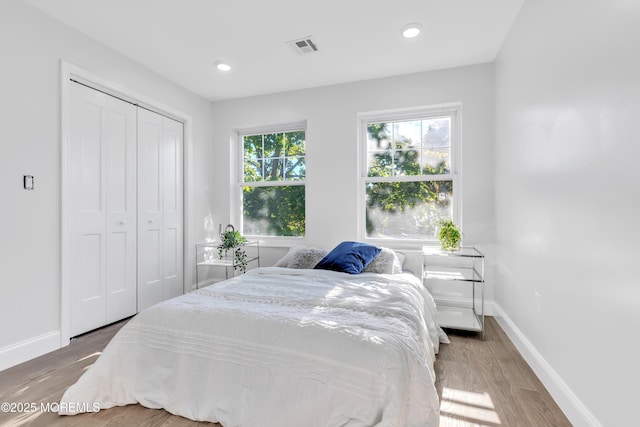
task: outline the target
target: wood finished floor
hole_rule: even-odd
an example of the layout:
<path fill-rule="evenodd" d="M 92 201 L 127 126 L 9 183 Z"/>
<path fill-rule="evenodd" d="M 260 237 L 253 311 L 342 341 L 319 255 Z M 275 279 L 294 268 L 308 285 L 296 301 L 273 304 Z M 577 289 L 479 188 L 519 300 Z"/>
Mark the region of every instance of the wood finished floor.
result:
<path fill-rule="evenodd" d="M 440 427 L 468 427 L 475 426 L 498 427 L 571 427 L 570 423 L 529 366 L 494 319 L 489 316 L 486 320 L 486 338 L 483 342 L 475 335 L 462 332 L 447 331 L 451 340 L 451 345 L 442 345 L 435 365 L 437 378 L 436 387 L 441 400 L 440 409 Z"/>
<path fill-rule="evenodd" d="M 443 345 L 435 365 L 437 376 L 436 388 L 441 399 L 440 427 L 562 427 L 571 425 L 493 318 L 487 318 L 487 332 L 485 342 L 475 335 L 448 331 L 452 342 L 450 345 Z M 0 372 L 0 402 L 45 403 L 59 402 L 62 395 L 96 359 L 109 340 L 125 322 L 121 322 L 77 338 L 68 346 L 33 360 Z M 50 412 L 18 413 L 0 413 L 0 426 L 55 426 L 99 427 L 104 426 L 147 426 L 152 427 L 220 426 L 219 424 L 195 422 L 160 410 L 149 409 L 138 405 L 131 405 L 66 418 Z"/>

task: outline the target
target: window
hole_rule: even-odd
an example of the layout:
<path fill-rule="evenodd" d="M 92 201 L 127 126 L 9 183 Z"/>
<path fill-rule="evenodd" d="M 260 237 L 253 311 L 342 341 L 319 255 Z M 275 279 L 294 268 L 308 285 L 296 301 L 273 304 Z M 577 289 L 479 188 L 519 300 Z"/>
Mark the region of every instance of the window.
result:
<path fill-rule="evenodd" d="M 361 185 L 362 191 L 363 235 L 370 239 L 405 239 L 436 240 L 439 222 L 443 219 L 459 220 L 457 199 L 459 194 L 456 156 L 458 151 L 456 145 L 458 129 L 457 119 L 459 110 L 455 107 L 365 115 L 361 116 L 361 136 L 364 155 L 362 161 L 364 165 Z"/>
<path fill-rule="evenodd" d="M 242 156 L 242 172 L 240 182 L 242 201 L 242 232 L 247 235 L 264 236 L 305 236 L 305 181 L 306 169 L 305 146 L 305 128 L 298 126 L 282 127 L 277 131 L 267 131 L 239 132 Z"/>

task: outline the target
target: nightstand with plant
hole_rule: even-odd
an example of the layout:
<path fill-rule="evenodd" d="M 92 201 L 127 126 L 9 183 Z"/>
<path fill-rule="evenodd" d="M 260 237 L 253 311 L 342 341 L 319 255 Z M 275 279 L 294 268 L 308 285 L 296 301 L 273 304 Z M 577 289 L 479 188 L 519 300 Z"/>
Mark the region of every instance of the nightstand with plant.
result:
<path fill-rule="evenodd" d="M 483 340 L 485 331 L 484 318 L 484 285 L 485 279 L 484 268 L 484 254 L 475 247 L 461 245 L 462 231 L 450 218 L 440 222 L 440 229 L 438 233 L 440 247 L 424 245 L 422 251 L 422 277 L 424 286 L 432 292 L 431 285 L 441 282 L 448 283 L 448 287 L 455 286 L 460 295 L 458 299 L 434 294 L 438 313 L 438 322 L 441 327 L 479 332 Z"/>
<path fill-rule="evenodd" d="M 260 249 L 258 241 L 249 241 L 238 231 L 231 225 L 225 227 L 225 231 L 220 233 L 220 240 L 216 241 L 196 244 L 196 289 L 223 279 L 209 279 L 201 277 L 207 268 L 224 268 L 225 272 L 225 279 L 229 278 L 229 270 L 231 270 L 232 277 L 235 276 L 236 272 L 245 273 L 250 262 L 256 262 L 258 267 L 260 267 Z"/>

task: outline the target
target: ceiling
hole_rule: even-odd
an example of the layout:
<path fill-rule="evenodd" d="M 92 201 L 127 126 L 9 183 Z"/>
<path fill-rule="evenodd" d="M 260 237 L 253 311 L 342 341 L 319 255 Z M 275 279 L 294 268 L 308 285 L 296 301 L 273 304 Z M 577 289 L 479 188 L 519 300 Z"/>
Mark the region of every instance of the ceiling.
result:
<path fill-rule="evenodd" d="M 313 87 L 489 62 L 494 60 L 524 0 L 175 0 L 24 0 L 33 6 L 193 92 L 213 101 Z M 312 35 L 320 51 L 298 56 L 286 42 Z M 423 31 L 416 39 L 403 39 L 401 28 L 413 21 L 421 24 Z M 214 65 L 220 59 L 232 66 L 232 71 L 220 72 Z"/>

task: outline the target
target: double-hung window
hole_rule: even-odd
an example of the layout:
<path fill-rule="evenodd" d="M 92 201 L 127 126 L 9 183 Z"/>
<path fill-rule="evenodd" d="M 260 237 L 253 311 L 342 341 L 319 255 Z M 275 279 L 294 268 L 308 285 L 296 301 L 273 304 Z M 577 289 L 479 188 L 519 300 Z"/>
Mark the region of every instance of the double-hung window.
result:
<path fill-rule="evenodd" d="M 361 164 L 361 233 L 366 239 L 417 240 L 436 240 L 440 220 L 451 219 L 460 223 L 459 206 L 460 193 L 458 164 L 459 146 L 459 106 L 442 107 L 379 113 L 360 114 Z"/>
<path fill-rule="evenodd" d="M 304 124 L 287 126 L 281 126 L 275 129 L 263 129 L 239 132 L 238 137 L 242 158 L 241 172 L 239 182 L 242 204 L 242 233 L 251 236 L 305 236 L 305 190 L 306 162 L 305 151 L 306 133 Z"/>

